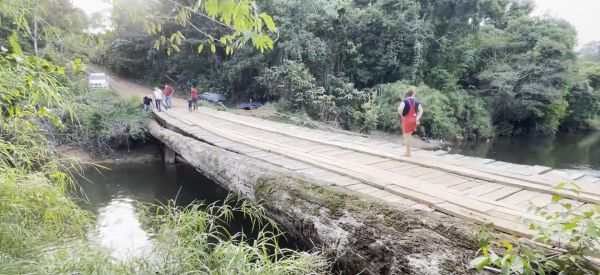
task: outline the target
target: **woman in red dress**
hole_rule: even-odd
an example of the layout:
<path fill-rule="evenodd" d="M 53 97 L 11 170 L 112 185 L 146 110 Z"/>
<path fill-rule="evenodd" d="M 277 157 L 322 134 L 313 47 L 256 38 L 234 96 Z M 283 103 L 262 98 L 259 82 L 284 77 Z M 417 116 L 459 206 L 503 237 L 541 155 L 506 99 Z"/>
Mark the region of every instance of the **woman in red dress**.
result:
<path fill-rule="evenodd" d="M 417 127 L 420 123 L 420 119 L 423 113 L 423 108 L 418 100 L 414 97 L 416 92 L 416 87 L 409 87 L 406 92 L 405 97 L 401 103 L 398 108 L 398 112 L 402 117 L 402 128 L 406 152 L 405 154 L 406 158 L 411 156 L 412 139 L 412 134 L 417 131 Z"/>

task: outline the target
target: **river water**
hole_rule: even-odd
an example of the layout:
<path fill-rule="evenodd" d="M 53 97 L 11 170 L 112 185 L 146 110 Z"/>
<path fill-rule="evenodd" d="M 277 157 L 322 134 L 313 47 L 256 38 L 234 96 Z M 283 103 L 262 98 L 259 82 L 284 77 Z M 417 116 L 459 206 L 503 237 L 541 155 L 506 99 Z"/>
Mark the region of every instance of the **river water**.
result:
<path fill-rule="evenodd" d="M 477 157 L 487 158 L 507 162 L 531 165 L 539 165 L 562 169 L 568 169 L 583 170 L 593 174 L 600 174 L 600 133 L 576 134 L 560 134 L 555 137 L 527 137 L 497 138 L 490 141 L 460 144 L 451 149 L 450 153 L 454 153 Z"/>
<path fill-rule="evenodd" d="M 203 201 L 208 204 L 215 202 L 222 202 L 227 195 L 227 191 L 190 167 L 185 165 L 180 165 L 167 169 L 159 162 L 141 164 L 109 165 L 110 170 L 103 170 L 89 169 L 84 172 L 84 178 L 79 178 L 78 182 L 88 198 L 88 202 L 82 202 L 81 206 L 95 213 L 97 217 L 95 229 L 90 231 L 90 238 L 102 247 L 109 250 L 116 260 L 126 260 L 133 257 L 142 257 L 152 251 L 152 237 L 140 222 L 138 202 L 155 203 L 165 203 L 171 199 L 176 199 L 177 205 L 184 206 L 196 201 Z M 232 232 L 241 232 L 249 225 L 243 221 L 234 221 L 229 228 Z"/>

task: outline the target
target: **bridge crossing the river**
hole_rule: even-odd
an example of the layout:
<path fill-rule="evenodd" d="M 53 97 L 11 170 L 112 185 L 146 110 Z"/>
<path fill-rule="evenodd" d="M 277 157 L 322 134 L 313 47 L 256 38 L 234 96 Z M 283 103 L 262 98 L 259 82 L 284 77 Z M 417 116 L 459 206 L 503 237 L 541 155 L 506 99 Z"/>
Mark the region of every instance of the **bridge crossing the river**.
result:
<path fill-rule="evenodd" d="M 204 108 L 192 113 L 188 112 L 183 101 L 176 101 L 177 107 L 166 112 L 155 113 L 159 118 L 174 126 L 187 135 L 215 146 L 290 170 L 332 185 L 348 189 L 399 207 L 411 207 L 426 211 L 438 211 L 476 223 L 492 225 L 498 230 L 523 236 L 531 236 L 532 232 L 523 223 L 523 218 L 543 223 L 542 218 L 528 211 L 531 205 L 546 207 L 549 211 L 558 210 L 558 205 L 550 203 L 553 195 L 562 195 L 579 211 L 590 209 L 600 202 L 600 178 L 577 172 L 558 170 L 540 166 L 528 166 L 450 154 L 444 151 L 416 150 L 411 158 L 403 157 L 403 148 L 401 144 L 359 136 L 313 129 L 286 124 Z M 555 186 L 562 182 L 576 182 L 581 188 L 581 194 L 576 194 L 567 190 L 555 190 Z"/>

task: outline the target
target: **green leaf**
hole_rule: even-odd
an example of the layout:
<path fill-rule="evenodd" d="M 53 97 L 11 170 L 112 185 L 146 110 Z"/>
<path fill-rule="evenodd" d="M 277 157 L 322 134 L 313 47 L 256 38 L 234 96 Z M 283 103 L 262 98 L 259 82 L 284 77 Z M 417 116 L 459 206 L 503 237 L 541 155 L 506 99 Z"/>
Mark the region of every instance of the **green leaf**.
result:
<path fill-rule="evenodd" d="M 513 247 L 511 243 L 506 240 L 502 240 L 503 247 L 504 246 L 507 250 L 507 252 L 509 252 L 513 251 Z"/>
<path fill-rule="evenodd" d="M 202 52 L 204 48 L 204 44 L 200 44 L 198 47 L 198 53 L 201 53 Z"/>
<path fill-rule="evenodd" d="M 471 268 L 475 268 L 479 271 L 481 271 L 484 267 L 489 265 L 490 263 L 490 258 L 488 257 L 482 256 L 472 260 L 470 263 Z"/>
<path fill-rule="evenodd" d="M 544 267 L 541 265 L 539 265 L 537 270 L 538 274 L 539 275 L 544 275 L 546 274 L 545 271 Z"/>
<path fill-rule="evenodd" d="M 567 203 L 562 206 L 567 210 L 571 210 L 573 207 L 573 205 L 569 203 Z"/>
<path fill-rule="evenodd" d="M 563 231 L 567 231 L 575 228 L 579 225 L 575 223 L 567 223 L 565 224 L 564 224 L 562 229 Z"/>
<path fill-rule="evenodd" d="M 560 190 L 565 189 L 563 188 L 567 185 L 566 184 L 565 182 L 562 182 L 560 183 L 554 187 L 554 190 Z"/>
<path fill-rule="evenodd" d="M 213 44 L 211 44 L 211 51 L 212 53 L 216 53 L 216 46 Z"/>
<path fill-rule="evenodd" d="M 207 12 L 210 17 L 214 19 L 218 14 L 218 8 L 219 0 L 207 0 L 205 7 L 205 11 Z"/>
<path fill-rule="evenodd" d="M 554 203 L 559 201 L 563 199 L 563 197 L 559 195 L 552 195 L 552 202 Z"/>
<path fill-rule="evenodd" d="M 267 27 L 268 30 L 274 32 L 277 30 L 277 29 L 273 20 L 272 17 L 265 13 L 262 13 L 258 16 L 261 18 L 262 18 Z"/>
<path fill-rule="evenodd" d="M 18 37 L 16 33 L 16 32 L 13 31 L 12 35 L 9 38 L 9 43 L 11 47 L 12 53 L 16 54 L 20 54 L 22 53 L 22 49 L 17 41 Z"/>

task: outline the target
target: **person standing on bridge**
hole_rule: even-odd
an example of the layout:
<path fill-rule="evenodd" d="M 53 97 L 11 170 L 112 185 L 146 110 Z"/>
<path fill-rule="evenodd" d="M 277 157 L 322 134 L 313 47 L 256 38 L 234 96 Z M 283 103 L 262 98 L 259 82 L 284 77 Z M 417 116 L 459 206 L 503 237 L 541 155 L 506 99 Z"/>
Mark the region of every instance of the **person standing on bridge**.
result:
<path fill-rule="evenodd" d="M 157 87 L 155 87 L 153 93 L 154 99 L 158 112 L 161 112 L 162 99 L 163 99 L 162 91 Z"/>
<path fill-rule="evenodd" d="M 166 98 L 165 100 L 166 108 L 168 109 L 172 108 L 172 98 L 174 94 L 174 90 L 171 86 L 167 85 L 165 85 L 165 89 L 164 90 Z"/>
<path fill-rule="evenodd" d="M 190 95 L 192 102 L 193 110 L 197 110 L 198 104 L 198 92 L 194 83 L 191 88 L 191 97 Z"/>
<path fill-rule="evenodd" d="M 398 112 L 402 117 L 402 128 L 406 152 L 405 154 L 406 158 L 411 156 L 412 139 L 412 134 L 417 131 L 417 127 L 420 123 L 420 119 L 423 114 L 423 108 L 420 103 L 415 97 L 416 89 L 413 85 L 406 90 L 405 97 L 398 107 Z"/>

